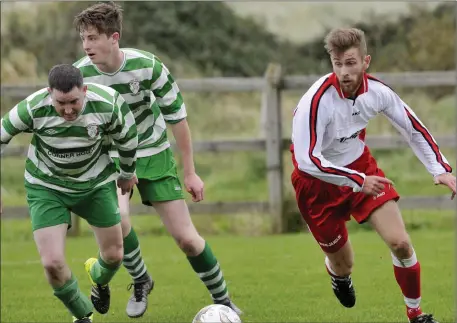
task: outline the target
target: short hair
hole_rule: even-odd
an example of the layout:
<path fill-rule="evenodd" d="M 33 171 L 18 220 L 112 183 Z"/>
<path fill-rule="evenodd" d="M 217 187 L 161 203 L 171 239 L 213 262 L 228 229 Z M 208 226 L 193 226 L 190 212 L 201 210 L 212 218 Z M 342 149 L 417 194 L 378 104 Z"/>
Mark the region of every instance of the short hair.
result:
<path fill-rule="evenodd" d="M 113 2 L 109 2 L 103 2 L 95 4 L 87 8 L 74 17 L 74 25 L 78 32 L 80 33 L 89 27 L 95 27 L 99 34 L 105 34 L 109 37 L 117 31 L 121 36 L 123 20 L 122 8 Z"/>
<path fill-rule="evenodd" d="M 335 53 L 340 53 L 344 52 L 349 49 L 355 47 L 359 48 L 363 56 L 367 54 L 367 48 L 365 36 L 364 31 L 356 28 L 335 28 L 329 32 L 326 36 L 324 40 L 325 46 L 324 46 L 328 54 Z"/>
<path fill-rule="evenodd" d="M 79 69 L 70 64 L 60 64 L 52 67 L 49 73 L 48 78 L 48 85 L 51 90 L 57 90 L 66 93 L 70 92 L 74 87 L 82 88 L 83 84 L 83 75 Z"/>

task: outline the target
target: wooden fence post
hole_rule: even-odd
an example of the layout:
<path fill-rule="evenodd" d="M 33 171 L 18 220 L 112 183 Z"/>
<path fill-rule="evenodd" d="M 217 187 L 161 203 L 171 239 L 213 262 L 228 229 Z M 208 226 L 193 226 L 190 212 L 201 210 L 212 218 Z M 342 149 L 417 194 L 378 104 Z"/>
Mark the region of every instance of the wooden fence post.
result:
<path fill-rule="evenodd" d="M 265 111 L 265 120 L 266 158 L 267 175 L 269 190 L 269 211 L 272 218 L 272 233 L 281 233 L 283 229 L 283 210 L 284 206 L 283 199 L 283 184 L 282 129 L 281 104 L 281 94 L 282 72 L 280 64 L 269 64 L 265 74 L 265 80 L 266 82 L 262 105 L 262 110 Z"/>

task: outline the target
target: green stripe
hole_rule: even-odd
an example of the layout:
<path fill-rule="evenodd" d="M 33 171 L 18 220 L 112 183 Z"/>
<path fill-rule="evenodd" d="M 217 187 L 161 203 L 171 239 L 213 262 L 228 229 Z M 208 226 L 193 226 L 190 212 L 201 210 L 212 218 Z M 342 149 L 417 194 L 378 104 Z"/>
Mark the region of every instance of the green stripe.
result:
<path fill-rule="evenodd" d="M 88 87 L 88 91 L 90 91 L 97 94 L 102 97 L 106 100 L 111 103 L 113 102 L 113 96 L 114 98 L 114 103 L 117 98 L 116 93 L 114 96 L 110 93 L 100 87 L 99 87 L 94 84 L 89 84 Z M 99 103 L 99 101 L 95 101 L 98 103 Z"/>
<path fill-rule="evenodd" d="M 150 148 L 157 147 L 161 145 L 165 142 L 167 141 L 167 135 L 166 131 L 164 131 L 161 136 L 158 140 L 150 144 L 144 145 L 140 145 L 142 146 L 137 148 L 139 149 L 145 149 Z M 150 137 L 146 137 L 147 140 Z M 152 133 L 152 130 L 151 131 Z"/>
<path fill-rule="evenodd" d="M 138 58 L 134 58 L 128 59 L 122 71 L 124 72 L 129 71 L 133 71 L 141 69 L 149 68 L 153 68 L 154 62 L 154 61 L 148 58 L 136 57 Z"/>
<path fill-rule="evenodd" d="M 129 165 L 122 163 L 122 159 L 120 159 L 119 166 L 122 171 L 128 173 L 133 173 L 135 170 L 136 166 L 136 162 L 134 162 L 130 165 Z"/>
<path fill-rule="evenodd" d="M 3 120 L 2 124 L 7 133 L 11 136 L 14 136 L 22 132 L 15 127 L 14 127 L 9 118 L 9 114 L 7 114 L 3 119 Z"/>
<path fill-rule="evenodd" d="M 79 67 L 79 68 L 82 73 L 84 78 L 86 78 L 100 75 L 100 74 L 92 64 L 90 65 L 88 65 Z"/>
<path fill-rule="evenodd" d="M 135 124 L 132 124 L 124 138 L 120 138 L 116 140 L 117 143 L 121 145 L 126 143 L 134 138 L 137 134 L 137 132 Z"/>
<path fill-rule="evenodd" d="M 183 103 L 183 99 L 181 94 L 179 92 L 174 102 L 170 105 L 166 106 L 161 106 L 161 110 L 164 115 L 171 114 L 178 112 L 180 110 Z"/>
<path fill-rule="evenodd" d="M 112 163 L 107 166 L 97 177 L 90 180 L 84 182 L 80 182 L 72 181 L 70 177 L 66 176 L 70 180 L 62 180 L 54 176 L 49 176 L 45 174 L 35 166 L 31 160 L 27 158 L 26 163 L 26 170 L 32 175 L 37 178 L 38 178 L 47 183 L 59 186 L 65 188 L 69 188 L 76 191 L 88 191 L 94 188 L 98 184 L 104 181 L 113 174 L 116 173 L 116 166 Z M 60 176 L 60 174 L 55 174 L 56 176 Z"/>
<path fill-rule="evenodd" d="M 111 113 L 113 110 L 112 104 L 100 101 L 88 101 L 84 110 L 83 113 L 85 115 L 96 113 Z"/>
<path fill-rule="evenodd" d="M 127 83 L 121 83 L 117 84 L 113 84 L 109 86 L 121 94 L 128 94 L 133 92 L 130 89 L 130 85 Z M 139 82 L 139 91 L 148 90 L 149 90 L 151 82 L 151 81 L 147 79 Z"/>
<path fill-rule="evenodd" d="M 138 115 L 135 119 L 135 121 L 137 125 L 141 124 L 148 116 L 153 115 L 154 115 L 154 112 L 150 109 L 146 109 Z M 155 121 L 155 118 L 154 119 Z"/>
<path fill-rule="evenodd" d="M 36 148 L 39 152 L 46 156 L 54 165 L 61 169 L 72 170 L 87 169 L 87 164 L 94 164 L 93 161 L 97 161 L 100 158 L 102 149 L 101 143 L 98 147 L 91 149 L 95 149 L 92 152 L 87 154 L 87 158 L 84 160 L 76 162 L 72 162 L 62 163 L 56 161 L 52 159 L 53 154 L 62 154 L 61 150 L 55 151 L 49 150 L 49 153 L 46 153 L 43 149 L 41 145 L 37 145 Z M 68 159 L 72 158 L 77 157 L 78 153 L 74 152 L 69 153 L 63 153 L 68 155 Z M 90 149 L 87 149 L 86 152 L 91 151 Z M 73 177 L 76 175 L 72 175 Z"/>
<path fill-rule="evenodd" d="M 166 82 L 163 86 L 163 87 L 159 89 L 155 89 L 154 91 L 154 95 L 159 98 L 163 98 L 166 94 L 172 90 L 173 90 L 172 83 L 168 82 Z"/>
<path fill-rule="evenodd" d="M 94 142 L 94 144 L 89 146 L 72 148 L 58 148 L 58 149 L 49 145 L 42 139 L 38 135 L 34 135 L 32 138 L 31 142 L 34 146 L 38 143 L 44 147 L 46 149 L 56 153 L 80 153 L 86 151 L 95 146 L 100 142 Z"/>
<path fill-rule="evenodd" d="M 149 96 L 144 96 L 142 100 L 134 103 L 129 104 L 130 110 L 133 112 L 140 107 L 144 105 L 148 106 L 151 101 Z"/>
<path fill-rule="evenodd" d="M 209 276 L 201 278 L 201 280 L 205 282 L 208 281 L 209 281 L 217 277 L 218 274 L 219 276 L 220 270 L 219 268 L 216 272 Z M 222 276 L 221 279 L 223 279 Z"/>
<path fill-rule="evenodd" d="M 137 150 L 132 150 L 128 151 L 118 150 L 119 156 L 122 158 L 131 158 L 135 157 L 136 151 Z"/>
<path fill-rule="evenodd" d="M 154 131 L 154 127 L 152 126 L 150 127 L 148 127 L 147 130 L 143 133 L 138 133 L 138 138 L 139 144 L 143 142 L 143 141 L 147 141 L 152 135 Z M 166 132 L 165 130 L 164 132 Z"/>
<path fill-rule="evenodd" d="M 17 109 L 19 118 L 23 123 L 29 127 L 29 128 L 33 126 L 33 120 L 29 113 L 28 108 L 27 110 L 28 105 L 26 101 L 22 101 L 18 104 Z"/>
<path fill-rule="evenodd" d="M 210 289 L 215 289 L 221 286 L 224 282 L 224 278 L 222 277 L 219 281 L 214 284 L 210 285 L 207 285 L 207 288 Z"/>
<path fill-rule="evenodd" d="M 48 91 L 44 91 L 43 93 L 39 94 L 38 94 L 32 98 L 29 102 L 30 106 L 33 107 L 34 107 L 48 96 L 50 95 Z"/>
<path fill-rule="evenodd" d="M 227 293 L 227 286 L 222 292 L 211 295 L 215 298 L 219 298 L 223 296 Z"/>
<path fill-rule="evenodd" d="M 33 109 L 32 112 L 33 118 L 38 119 L 36 118 L 53 117 L 60 117 L 60 116 L 52 105 L 46 105 L 37 109 Z"/>
<path fill-rule="evenodd" d="M 182 119 L 170 120 L 166 120 L 165 119 L 166 123 L 171 124 L 176 124 L 182 121 L 183 120 L 187 119 L 185 118 L 180 118 Z"/>
<path fill-rule="evenodd" d="M 129 105 L 124 101 L 120 107 L 118 107 L 123 117 L 124 119 L 125 117 L 125 116 L 131 112 Z"/>
<path fill-rule="evenodd" d="M 151 81 L 151 86 L 159 79 L 162 73 L 162 68 L 163 70 L 162 63 L 157 59 L 155 59 L 155 65 L 154 63 L 153 73 Z"/>
<path fill-rule="evenodd" d="M 44 137 L 55 137 L 66 138 L 71 137 L 86 138 L 90 140 L 88 136 L 88 131 L 86 127 L 74 126 L 70 127 L 55 127 L 45 128 L 39 129 L 37 133 L 41 136 Z M 47 133 L 48 130 L 52 130 L 51 134 Z"/>
<path fill-rule="evenodd" d="M 133 265 L 126 265 L 124 262 L 124 266 L 127 268 L 132 270 L 141 263 L 142 259 L 142 258 L 139 254 L 136 258 L 136 259 Z M 129 262 L 134 261 L 134 259 L 130 260 L 124 259 L 125 262 L 127 260 Z"/>

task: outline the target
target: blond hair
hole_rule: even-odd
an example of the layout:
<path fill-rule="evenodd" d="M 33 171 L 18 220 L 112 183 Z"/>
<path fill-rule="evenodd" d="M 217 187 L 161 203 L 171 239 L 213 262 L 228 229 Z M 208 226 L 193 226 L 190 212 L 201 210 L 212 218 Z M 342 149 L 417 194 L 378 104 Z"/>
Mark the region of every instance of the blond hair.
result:
<path fill-rule="evenodd" d="M 362 30 L 355 28 L 335 28 L 329 32 L 326 36 L 324 40 L 325 48 L 329 54 L 334 53 L 338 54 L 344 52 L 349 49 L 355 47 L 360 49 L 362 55 L 367 55 L 367 48 L 365 36 L 364 32 Z"/>

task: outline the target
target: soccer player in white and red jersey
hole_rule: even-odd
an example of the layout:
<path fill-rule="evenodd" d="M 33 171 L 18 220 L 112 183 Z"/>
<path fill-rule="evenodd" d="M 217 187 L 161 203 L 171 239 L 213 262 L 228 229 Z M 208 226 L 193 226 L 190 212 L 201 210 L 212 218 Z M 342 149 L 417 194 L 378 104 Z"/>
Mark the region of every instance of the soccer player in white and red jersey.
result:
<path fill-rule="evenodd" d="M 421 296 L 420 265 L 405 226 L 397 203 L 399 196 L 374 159 L 364 141 L 366 127 L 370 119 L 380 114 L 384 115 L 403 136 L 434 179 L 434 183 L 445 185 L 451 189 L 453 199 L 456 193 L 456 178 L 451 174 L 452 169 L 431 134 L 406 103 L 388 86 L 366 73 L 370 63 L 364 32 L 354 28 L 339 28 L 331 31 L 325 38 L 325 47 L 330 56 L 334 72 L 324 76 L 314 83 L 303 96 L 294 112 L 291 149 L 294 168 L 291 178 L 299 209 L 311 232 L 325 254 L 325 263 L 335 295 L 344 307 L 354 307 L 356 299 L 351 277 L 354 255 L 345 224 L 352 216 L 359 223 L 368 222 L 391 249 L 395 278 L 403 294 L 408 318 L 411 323 L 437 323 L 432 315 L 423 313 L 420 307 Z"/>

